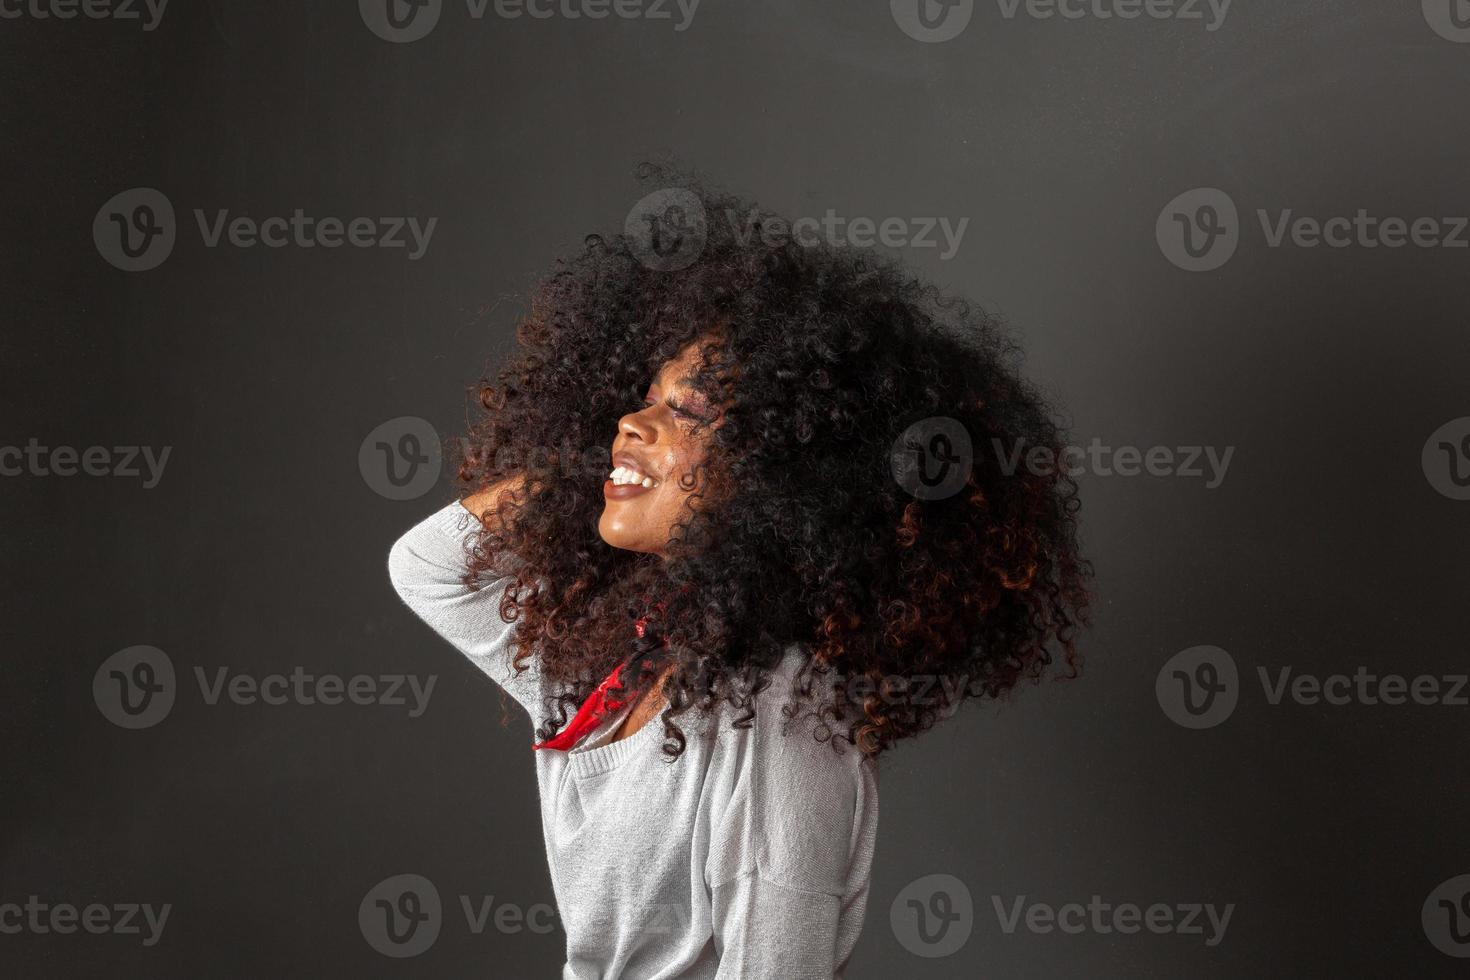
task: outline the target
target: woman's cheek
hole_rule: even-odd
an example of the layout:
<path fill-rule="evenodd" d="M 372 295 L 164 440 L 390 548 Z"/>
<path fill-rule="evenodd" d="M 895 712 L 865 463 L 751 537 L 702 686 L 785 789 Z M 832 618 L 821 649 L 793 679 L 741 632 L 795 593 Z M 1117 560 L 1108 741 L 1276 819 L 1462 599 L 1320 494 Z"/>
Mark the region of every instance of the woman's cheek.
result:
<path fill-rule="evenodd" d="M 686 449 L 680 448 L 668 452 L 661 461 L 661 471 L 665 474 L 664 484 L 667 489 L 678 495 L 688 494 L 687 484 L 688 478 L 687 474 L 692 470 L 694 455 Z"/>

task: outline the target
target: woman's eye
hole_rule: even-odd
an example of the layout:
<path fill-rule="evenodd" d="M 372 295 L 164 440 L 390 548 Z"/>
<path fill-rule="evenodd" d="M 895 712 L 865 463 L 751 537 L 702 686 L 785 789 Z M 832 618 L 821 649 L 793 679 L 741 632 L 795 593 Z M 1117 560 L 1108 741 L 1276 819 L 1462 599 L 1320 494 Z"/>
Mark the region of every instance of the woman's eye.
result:
<path fill-rule="evenodd" d="M 665 398 L 663 402 L 677 415 L 687 415 L 687 413 L 678 405 L 670 399 Z M 646 396 L 643 401 L 644 408 L 652 406 L 657 403 L 653 398 Z"/>
<path fill-rule="evenodd" d="M 707 421 L 699 415 L 687 410 L 681 405 L 666 397 L 663 402 L 668 406 L 672 413 L 678 417 L 692 421 Z M 645 397 L 643 401 L 644 407 L 649 407 L 655 405 L 656 401 L 650 397 Z"/>
<path fill-rule="evenodd" d="M 695 421 L 702 421 L 700 416 L 686 409 L 682 405 L 677 404 L 670 400 L 665 399 L 666 403 L 675 415 L 687 419 Z"/>
<path fill-rule="evenodd" d="M 671 407 L 678 416 L 691 422 L 703 425 L 709 425 L 712 421 L 710 416 L 671 405 Z"/>

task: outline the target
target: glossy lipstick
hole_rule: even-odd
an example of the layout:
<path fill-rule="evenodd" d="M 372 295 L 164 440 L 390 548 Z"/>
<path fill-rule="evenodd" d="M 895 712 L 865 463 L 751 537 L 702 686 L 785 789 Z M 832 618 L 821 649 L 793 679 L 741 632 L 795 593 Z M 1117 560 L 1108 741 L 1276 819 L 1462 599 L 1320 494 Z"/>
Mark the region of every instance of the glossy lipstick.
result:
<path fill-rule="evenodd" d="M 605 497 L 612 500 L 621 500 L 652 492 L 653 487 L 645 487 L 640 484 L 617 484 L 609 479 L 604 481 L 603 490 Z"/>

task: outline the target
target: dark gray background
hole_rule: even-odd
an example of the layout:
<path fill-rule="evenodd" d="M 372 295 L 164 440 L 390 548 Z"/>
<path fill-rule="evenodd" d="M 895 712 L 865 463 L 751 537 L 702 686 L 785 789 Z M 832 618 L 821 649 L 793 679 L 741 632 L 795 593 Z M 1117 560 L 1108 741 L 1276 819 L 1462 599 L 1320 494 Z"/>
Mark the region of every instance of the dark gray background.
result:
<path fill-rule="evenodd" d="M 1013 706 L 977 709 L 885 758 L 873 891 L 851 978 L 1463 976 L 1423 935 L 1419 907 L 1439 882 L 1470 871 L 1462 707 L 1267 704 L 1254 671 L 1464 673 L 1470 504 L 1438 495 L 1419 465 L 1428 434 L 1470 411 L 1470 250 L 1266 247 L 1254 209 L 1414 217 L 1470 214 L 1470 48 L 1430 31 L 1418 3 L 1236 2 L 1218 32 L 1197 22 L 1004 19 L 992 1 L 954 41 L 923 45 L 898 30 L 886 3 L 705 0 L 686 32 L 665 21 L 471 20 L 456 2 L 423 41 L 391 45 L 368 32 L 353 3 L 173 2 L 156 32 L 113 21 L 4 20 L 3 444 L 173 446 L 164 480 L 4 477 L 6 690 L 0 901 L 173 903 L 161 943 L 145 950 L 134 936 L 0 934 L 0 973 L 52 977 L 537 977 L 557 974 L 563 935 L 468 933 L 457 895 L 528 906 L 551 901 L 524 719 L 501 729 L 494 689 L 398 604 L 383 566 L 395 536 L 453 494 L 448 481 L 417 501 L 387 501 L 358 474 L 358 444 L 389 417 L 423 415 L 448 438 L 463 426 L 466 387 L 507 351 L 530 284 L 589 231 L 617 231 L 637 196 L 636 162 L 666 151 L 769 207 L 792 214 L 970 218 L 959 255 L 905 249 L 915 268 L 1008 318 L 1027 343 L 1030 371 L 1065 402 L 1079 443 L 1237 447 L 1222 487 L 1177 477 L 1084 477 L 1084 528 L 1100 595 L 1083 680 L 1025 690 Z M 428 255 L 411 263 L 401 251 L 203 248 L 194 207 L 251 214 L 438 216 Z M 208 706 L 197 696 L 193 667 L 254 672 L 436 673 L 440 682 L 423 717 L 380 706 Z M 1182 935 L 1004 934 L 991 901 L 1085 902 L 1096 893 L 1111 903 L 1237 903 L 1223 943 Z M 446 925 L 432 950 L 410 961 L 380 957 L 358 932 L 357 903 L 379 879 L 405 871 L 427 875 L 446 898 Z M 1204 185 L 1230 193 L 1246 226 L 1237 255 L 1218 272 L 1189 274 L 1168 263 L 1154 239 L 1155 218 L 1174 195 Z M 170 717 L 142 732 L 115 728 L 92 703 L 91 678 L 104 658 L 135 643 L 165 649 L 183 680 Z M 1169 656 L 1200 643 L 1228 649 L 1244 677 L 1240 706 L 1224 725 L 1194 732 L 1171 723 L 1154 697 L 1155 676 Z M 94 214 L 114 193 L 156 186 L 179 210 L 179 244 L 159 269 L 127 274 L 103 262 L 90 237 Z M 907 952 L 889 927 L 889 906 L 906 883 L 933 872 L 959 876 L 975 898 L 974 935 L 956 956 L 930 961 Z"/>

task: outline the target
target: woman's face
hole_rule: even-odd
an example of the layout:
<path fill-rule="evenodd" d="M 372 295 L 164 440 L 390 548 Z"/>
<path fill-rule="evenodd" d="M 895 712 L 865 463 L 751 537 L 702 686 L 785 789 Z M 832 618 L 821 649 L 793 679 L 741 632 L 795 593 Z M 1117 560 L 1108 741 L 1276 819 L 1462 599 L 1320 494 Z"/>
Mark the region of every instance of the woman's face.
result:
<path fill-rule="evenodd" d="M 599 522 L 599 534 L 610 546 L 645 553 L 664 554 L 672 526 L 687 514 L 686 500 L 697 491 L 695 467 L 703 461 L 712 426 L 695 431 L 701 420 L 713 421 L 717 413 L 685 381 L 698 367 L 700 346 L 691 343 L 663 366 L 646 393 L 643 408 L 621 417 L 612 447 L 611 469 L 603 485 L 605 506 Z"/>

